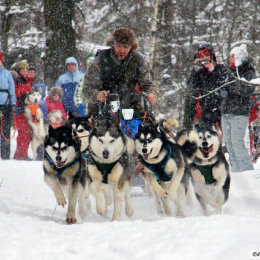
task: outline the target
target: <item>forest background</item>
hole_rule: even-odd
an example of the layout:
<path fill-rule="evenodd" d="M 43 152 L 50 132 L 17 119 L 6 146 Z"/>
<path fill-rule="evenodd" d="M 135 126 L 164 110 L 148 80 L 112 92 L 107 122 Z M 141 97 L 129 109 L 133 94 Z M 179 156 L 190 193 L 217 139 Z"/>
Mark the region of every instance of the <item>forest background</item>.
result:
<path fill-rule="evenodd" d="M 16 61 L 25 59 L 37 68 L 37 81 L 46 83 L 49 88 L 53 86 L 59 75 L 65 71 L 65 59 L 70 56 L 76 57 L 79 62 L 79 69 L 85 72 L 89 56 L 94 55 L 97 49 L 102 47 L 108 34 L 120 26 L 126 26 L 134 30 L 140 42 L 140 51 L 146 58 L 153 70 L 154 78 L 160 89 L 160 99 L 157 110 L 165 116 L 173 116 L 182 122 L 183 114 L 183 105 L 187 79 L 193 64 L 193 58 L 199 44 L 207 42 L 213 46 L 219 63 L 227 64 L 228 53 L 232 47 L 245 43 L 247 45 L 249 54 L 254 58 L 254 62 L 259 78 L 260 64 L 260 7 L 259 0 L 136 0 L 129 1 L 120 0 L 0 0 L 0 49 L 5 55 L 5 66 L 8 70 Z"/>

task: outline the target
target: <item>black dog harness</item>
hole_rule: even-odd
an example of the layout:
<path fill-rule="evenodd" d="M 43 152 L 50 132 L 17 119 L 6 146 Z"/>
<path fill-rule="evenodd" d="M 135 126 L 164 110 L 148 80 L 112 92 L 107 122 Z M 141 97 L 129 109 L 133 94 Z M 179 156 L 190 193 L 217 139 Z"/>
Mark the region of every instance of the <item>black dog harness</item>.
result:
<path fill-rule="evenodd" d="M 46 153 L 45 152 L 45 157 L 44 157 L 48 162 L 50 164 L 51 168 L 57 172 L 56 176 L 57 178 L 61 177 L 61 176 L 67 168 L 71 167 L 73 165 L 78 161 L 79 161 L 79 157 L 78 156 L 71 162 L 64 167 L 60 168 L 56 167 L 49 155 Z"/>
<path fill-rule="evenodd" d="M 168 162 L 171 156 L 172 152 L 171 146 L 169 144 L 168 148 L 168 152 L 167 150 L 168 155 L 164 157 L 164 159 L 160 162 L 157 164 L 150 164 L 144 161 L 143 157 L 140 158 L 141 164 L 142 164 L 150 170 L 151 170 L 156 177 L 156 179 L 158 182 L 161 181 L 167 182 L 171 181 L 172 177 L 172 175 L 168 174 L 167 173 L 165 170 L 166 165 Z"/>
<path fill-rule="evenodd" d="M 95 161 L 93 157 L 92 158 L 99 171 L 101 172 L 102 176 L 102 183 L 108 184 L 108 176 L 111 172 L 113 168 L 115 165 L 119 160 L 116 161 L 111 163 L 102 163 Z"/>
<path fill-rule="evenodd" d="M 206 184 L 211 184 L 216 182 L 216 180 L 213 176 L 212 171 L 213 167 L 217 164 L 215 162 L 214 164 L 208 165 L 202 165 L 192 164 L 192 168 L 193 167 L 199 170 L 204 177 L 205 179 Z"/>

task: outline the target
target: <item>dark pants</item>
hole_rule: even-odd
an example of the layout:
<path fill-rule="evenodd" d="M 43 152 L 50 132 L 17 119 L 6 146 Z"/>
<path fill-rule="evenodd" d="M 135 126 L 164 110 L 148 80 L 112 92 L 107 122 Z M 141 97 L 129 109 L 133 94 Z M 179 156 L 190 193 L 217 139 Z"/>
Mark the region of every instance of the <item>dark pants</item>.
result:
<path fill-rule="evenodd" d="M 0 105 L 0 112 L 2 113 L 1 122 L 0 120 L 1 134 L 1 140 L 0 138 L 1 146 L 1 158 L 4 159 L 10 159 L 10 140 L 6 140 L 3 138 L 10 139 L 10 134 L 12 123 L 12 107 L 7 105 Z"/>

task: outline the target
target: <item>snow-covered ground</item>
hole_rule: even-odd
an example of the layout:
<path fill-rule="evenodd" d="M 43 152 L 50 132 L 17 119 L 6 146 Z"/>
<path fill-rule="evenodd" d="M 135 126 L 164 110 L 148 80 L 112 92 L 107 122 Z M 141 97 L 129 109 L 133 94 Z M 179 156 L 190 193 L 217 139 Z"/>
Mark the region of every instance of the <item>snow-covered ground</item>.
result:
<path fill-rule="evenodd" d="M 140 187 L 134 187 L 132 193 L 132 199 L 135 210 L 134 216 L 129 218 L 122 214 L 122 222 L 111 222 L 112 208 L 110 206 L 108 217 L 104 218 L 95 213 L 95 200 L 91 196 L 92 209 L 85 220 L 81 220 L 77 215 L 78 222 L 73 225 L 66 225 L 65 220 L 67 208 L 57 207 L 54 195 L 44 182 L 43 177 L 42 162 L 11 161 L 0 161 L 0 260 L 24 259 L 33 259 L 56 260 L 60 259 L 115 260 L 132 260 L 137 259 L 158 260 L 178 260 L 193 259 L 197 260 L 230 259 L 243 260 L 253 258 L 257 259 L 260 251 L 260 161 L 255 166 L 255 170 L 241 173 L 232 173 L 232 178 L 229 201 L 224 205 L 223 215 L 202 216 L 201 210 L 194 198 L 194 206 L 186 208 L 187 217 L 183 218 L 169 217 L 163 217 L 156 214 L 153 201 L 146 196 Z"/>

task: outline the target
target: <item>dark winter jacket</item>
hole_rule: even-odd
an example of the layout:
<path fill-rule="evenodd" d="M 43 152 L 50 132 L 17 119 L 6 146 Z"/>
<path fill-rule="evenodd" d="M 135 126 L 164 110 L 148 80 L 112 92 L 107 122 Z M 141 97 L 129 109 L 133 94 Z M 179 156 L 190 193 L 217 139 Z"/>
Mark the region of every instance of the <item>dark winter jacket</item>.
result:
<path fill-rule="evenodd" d="M 191 127 L 196 113 L 195 108 L 197 102 L 198 101 L 191 97 L 196 97 L 204 95 L 213 90 L 219 87 L 225 83 L 227 79 L 227 71 L 224 65 L 220 64 L 217 64 L 212 72 L 206 73 L 205 69 L 203 68 L 197 71 L 193 70 L 187 83 L 187 94 L 185 99 L 184 116 L 184 127 Z M 211 124 L 218 122 L 220 123 L 221 117 L 221 104 L 222 98 L 219 91 L 218 91 L 200 99 L 201 114 L 201 122 Z"/>
<path fill-rule="evenodd" d="M 220 92 L 223 97 L 222 106 L 222 114 L 249 115 L 250 107 L 250 97 L 253 93 L 255 88 L 254 86 L 249 86 L 243 85 L 240 81 L 236 81 L 225 88 Z M 239 77 L 243 78 L 248 81 L 256 77 L 255 70 L 253 66 L 253 61 L 251 58 L 247 58 L 238 68 Z M 236 68 L 231 69 L 231 73 L 237 77 L 237 73 Z M 229 81 L 233 81 L 235 77 L 229 76 Z"/>
<path fill-rule="evenodd" d="M 136 90 L 137 83 L 139 84 L 141 91 L 158 95 L 157 87 L 152 83 L 150 71 L 142 56 L 135 51 L 131 51 L 125 60 L 121 61 L 116 58 L 112 47 L 111 49 L 101 50 L 94 60 L 86 74 L 83 89 L 83 96 L 90 101 L 89 106 L 89 112 L 94 112 L 97 108 L 97 94 L 103 90 L 110 91 L 110 93 L 116 93 L 120 95 L 121 108 L 133 108 L 138 111 L 141 107 L 141 100 Z"/>

